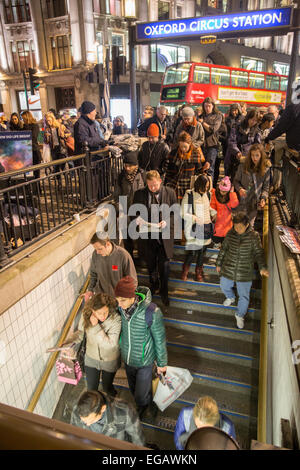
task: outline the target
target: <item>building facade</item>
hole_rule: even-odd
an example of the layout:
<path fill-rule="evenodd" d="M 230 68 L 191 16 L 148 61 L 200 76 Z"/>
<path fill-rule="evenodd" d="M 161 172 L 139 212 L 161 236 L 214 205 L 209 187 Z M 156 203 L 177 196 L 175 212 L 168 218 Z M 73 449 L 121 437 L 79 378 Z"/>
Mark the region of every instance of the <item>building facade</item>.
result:
<path fill-rule="evenodd" d="M 29 97 L 29 107 L 39 119 L 50 107 L 57 110 L 78 108 L 83 100 L 88 99 L 94 102 L 99 109 L 101 86 L 96 83 L 89 83 L 86 78 L 87 74 L 98 63 L 105 64 L 107 54 L 111 60 L 112 46 L 117 45 L 121 53 L 129 57 L 128 44 L 128 33 L 129 19 L 124 17 L 126 0 L 0 0 L 0 110 L 9 115 L 14 111 L 23 111 L 27 106 L 24 90 L 24 79 L 23 74 L 29 67 L 37 68 L 41 83 L 38 96 Z M 155 43 L 136 47 L 137 77 L 137 101 L 139 113 L 144 105 L 150 104 L 154 106 L 158 105 L 161 80 L 166 66 L 181 61 L 190 60 L 278 73 L 288 74 L 293 35 L 289 32 L 286 36 L 223 40 L 211 45 L 201 45 L 196 41 L 179 44 Z M 139 0 L 135 2 L 137 21 L 150 21 L 199 16 L 206 16 L 231 12 L 286 6 L 291 1 L 265 0 Z M 120 84 L 111 87 L 112 113 L 122 113 L 130 119 L 129 102 L 130 94 L 128 69 L 127 74 L 121 77 Z"/>

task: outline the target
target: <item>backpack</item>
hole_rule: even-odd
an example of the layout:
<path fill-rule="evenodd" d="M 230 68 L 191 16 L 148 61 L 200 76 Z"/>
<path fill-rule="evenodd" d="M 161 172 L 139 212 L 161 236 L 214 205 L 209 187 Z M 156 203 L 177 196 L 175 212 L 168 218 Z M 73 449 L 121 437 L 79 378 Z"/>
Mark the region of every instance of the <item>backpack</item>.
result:
<path fill-rule="evenodd" d="M 155 310 L 158 307 L 152 301 L 148 306 L 145 313 L 145 320 L 148 327 L 150 329 L 152 325 L 153 321 L 153 314 Z"/>

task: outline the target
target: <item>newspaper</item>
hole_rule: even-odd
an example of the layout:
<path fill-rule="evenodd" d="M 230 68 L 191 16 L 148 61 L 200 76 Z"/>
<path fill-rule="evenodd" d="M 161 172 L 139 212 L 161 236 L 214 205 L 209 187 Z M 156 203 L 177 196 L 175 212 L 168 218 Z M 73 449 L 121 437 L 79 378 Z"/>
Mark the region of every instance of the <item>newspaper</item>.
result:
<path fill-rule="evenodd" d="M 281 240 L 289 249 L 292 253 L 296 254 L 300 254 L 300 237 L 296 229 L 291 228 L 291 227 L 279 225 L 275 227 L 283 234 L 279 236 Z"/>

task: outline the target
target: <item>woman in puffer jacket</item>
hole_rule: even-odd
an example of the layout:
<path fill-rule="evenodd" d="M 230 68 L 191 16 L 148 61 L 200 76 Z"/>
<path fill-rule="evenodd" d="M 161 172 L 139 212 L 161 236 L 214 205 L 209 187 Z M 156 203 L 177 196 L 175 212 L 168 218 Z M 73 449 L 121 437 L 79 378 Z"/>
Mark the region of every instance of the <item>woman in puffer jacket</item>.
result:
<path fill-rule="evenodd" d="M 232 182 L 242 157 L 246 157 L 251 146 L 255 143 L 261 143 L 261 136 L 258 125 L 258 112 L 254 109 L 250 109 L 243 121 L 237 126 L 232 128 L 228 141 L 228 146 L 224 162 L 225 172 L 226 175 L 231 177 Z"/>
<path fill-rule="evenodd" d="M 241 163 L 238 168 L 234 181 L 234 187 L 240 198 L 240 208 L 246 211 L 249 217 L 251 226 L 253 226 L 257 215 L 257 211 L 263 209 L 269 196 L 270 182 L 270 164 L 266 157 L 263 145 L 259 144 L 254 144 L 251 147 L 244 163 Z"/>
<path fill-rule="evenodd" d="M 228 176 L 225 176 L 220 182 L 216 189 L 212 188 L 212 195 L 210 204 L 211 208 L 217 211 L 217 215 L 215 224 L 214 229 L 213 242 L 217 245 L 216 248 L 220 248 L 220 245 L 223 241 L 226 235 L 233 225 L 232 220 L 232 210 L 239 205 L 239 201 L 237 195 L 234 191 L 234 187 L 231 182 Z"/>
<path fill-rule="evenodd" d="M 191 263 L 196 255 L 196 261 L 195 280 L 202 283 L 204 279 L 203 267 L 204 255 L 209 244 L 211 244 L 212 234 L 212 220 L 216 215 L 216 211 L 210 207 L 210 199 L 208 193 L 210 189 L 210 178 L 206 175 L 200 175 L 195 182 L 194 189 L 186 192 L 182 201 L 182 214 L 185 224 L 184 230 L 186 241 L 186 254 L 181 277 L 182 280 L 186 281 Z"/>
<path fill-rule="evenodd" d="M 101 374 L 102 372 L 102 384 L 104 392 L 112 396 L 116 396 L 116 391 L 113 386 L 113 382 L 115 375 L 121 364 L 119 342 L 121 327 L 121 317 L 117 311 L 118 303 L 114 298 L 106 294 L 101 293 L 93 296 L 84 308 L 76 333 L 69 338 L 67 343 L 75 343 L 79 347 L 86 333 L 86 351 L 84 360 L 87 384 L 88 390 L 98 390 Z M 74 350 L 65 350 L 66 354 L 74 356 L 76 354 Z M 73 347 L 76 351 L 76 346 Z"/>

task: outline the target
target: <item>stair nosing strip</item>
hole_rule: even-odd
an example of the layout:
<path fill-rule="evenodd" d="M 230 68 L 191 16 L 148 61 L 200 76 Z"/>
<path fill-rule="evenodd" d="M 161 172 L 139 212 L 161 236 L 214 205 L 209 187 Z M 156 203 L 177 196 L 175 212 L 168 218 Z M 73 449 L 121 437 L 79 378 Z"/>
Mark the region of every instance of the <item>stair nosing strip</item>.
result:
<path fill-rule="evenodd" d="M 185 281 L 184 281 L 180 279 L 169 277 L 168 280 L 169 282 L 182 283 L 186 283 L 190 285 L 199 285 L 205 287 L 211 287 L 221 289 L 220 284 L 211 283 L 205 282 L 201 282 L 190 280 L 189 279 Z M 141 273 L 138 273 L 138 277 L 143 278 L 147 278 L 150 276 L 149 275 Z M 260 292 L 261 290 L 262 289 L 251 288 L 251 292 L 255 293 L 256 291 Z"/>
<path fill-rule="evenodd" d="M 207 248 L 207 252 L 214 253 L 219 253 L 220 250 L 219 249 Z M 176 249 L 185 250 L 185 245 L 174 245 L 173 248 Z"/>
<path fill-rule="evenodd" d="M 185 320 L 181 320 L 164 317 L 164 321 L 168 323 L 177 323 L 189 326 L 193 326 L 201 328 L 201 327 L 204 328 L 217 330 L 230 332 L 245 335 L 252 336 L 256 335 L 254 334 L 256 333 L 249 330 L 242 330 L 237 328 L 235 329 L 227 327 L 220 327 L 213 325 L 204 323 L 194 322 L 189 322 Z"/>
<path fill-rule="evenodd" d="M 238 306 L 224 306 L 223 304 L 219 304 L 201 301 L 202 300 L 191 300 L 178 297 L 170 297 L 169 295 L 169 300 L 172 301 L 177 302 L 188 303 L 192 304 L 210 306 L 208 307 L 223 308 L 229 310 L 236 310 Z M 260 311 L 259 309 L 249 308 L 247 313 L 259 313 Z M 154 296 L 152 297 L 157 299 L 161 297 L 157 295 L 152 295 Z"/>
<path fill-rule="evenodd" d="M 242 388 L 253 389 L 254 387 L 253 385 L 224 378 L 220 378 L 210 375 L 201 374 L 197 373 L 194 373 L 190 371 L 191 375 L 196 378 L 198 378 L 209 381 L 218 382 L 233 386 L 236 386 Z"/>
<path fill-rule="evenodd" d="M 220 407 L 219 408 L 220 411 L 226 413 L 224 414 L 229 414 L 233 416 L 248 420 L 253 419 L 257 419 L 257 417 L 253 417 L 253 416 L 228 410 Z M 182 399 L 179 398 L 173 401 L 175 402 L 172 403 L 176 403 L 188 405 L 195 405 L 195 401 L 186 400 Z M 118 384 L 114 384 L 116 388 L 117 388 L 130 391 L 129 386 L 120 385 Z M 150 426 L 154 426 L 156 425 L 152 425 Z"/>
<path fill-rule="evenodd" d="M 164 428 L 163 428 L 159 426 L 147 423 L 146 423 L 143 421 L 141 421 L 142 426 L 152 428 L 157 430 L 161 432 L 165 432 L 170 434 L 174 434 L 175 430 L 171 430 Z"/>
<path fill-rule="evenodd" d="M 213 350 L 214 349 L 205 348 L 198 346 L 191 346 L 181 343 L 172 343 L 168 341 L 167 342 L 167 346 L 171 346 L 176 347 L 205 352 L 205 353 L 214 354 L 222 356 L 231 357 L 236 359 L 240 359 L 250 361 L 254 361 L 256 358 L 239 354 L 229 353 Z"/>

